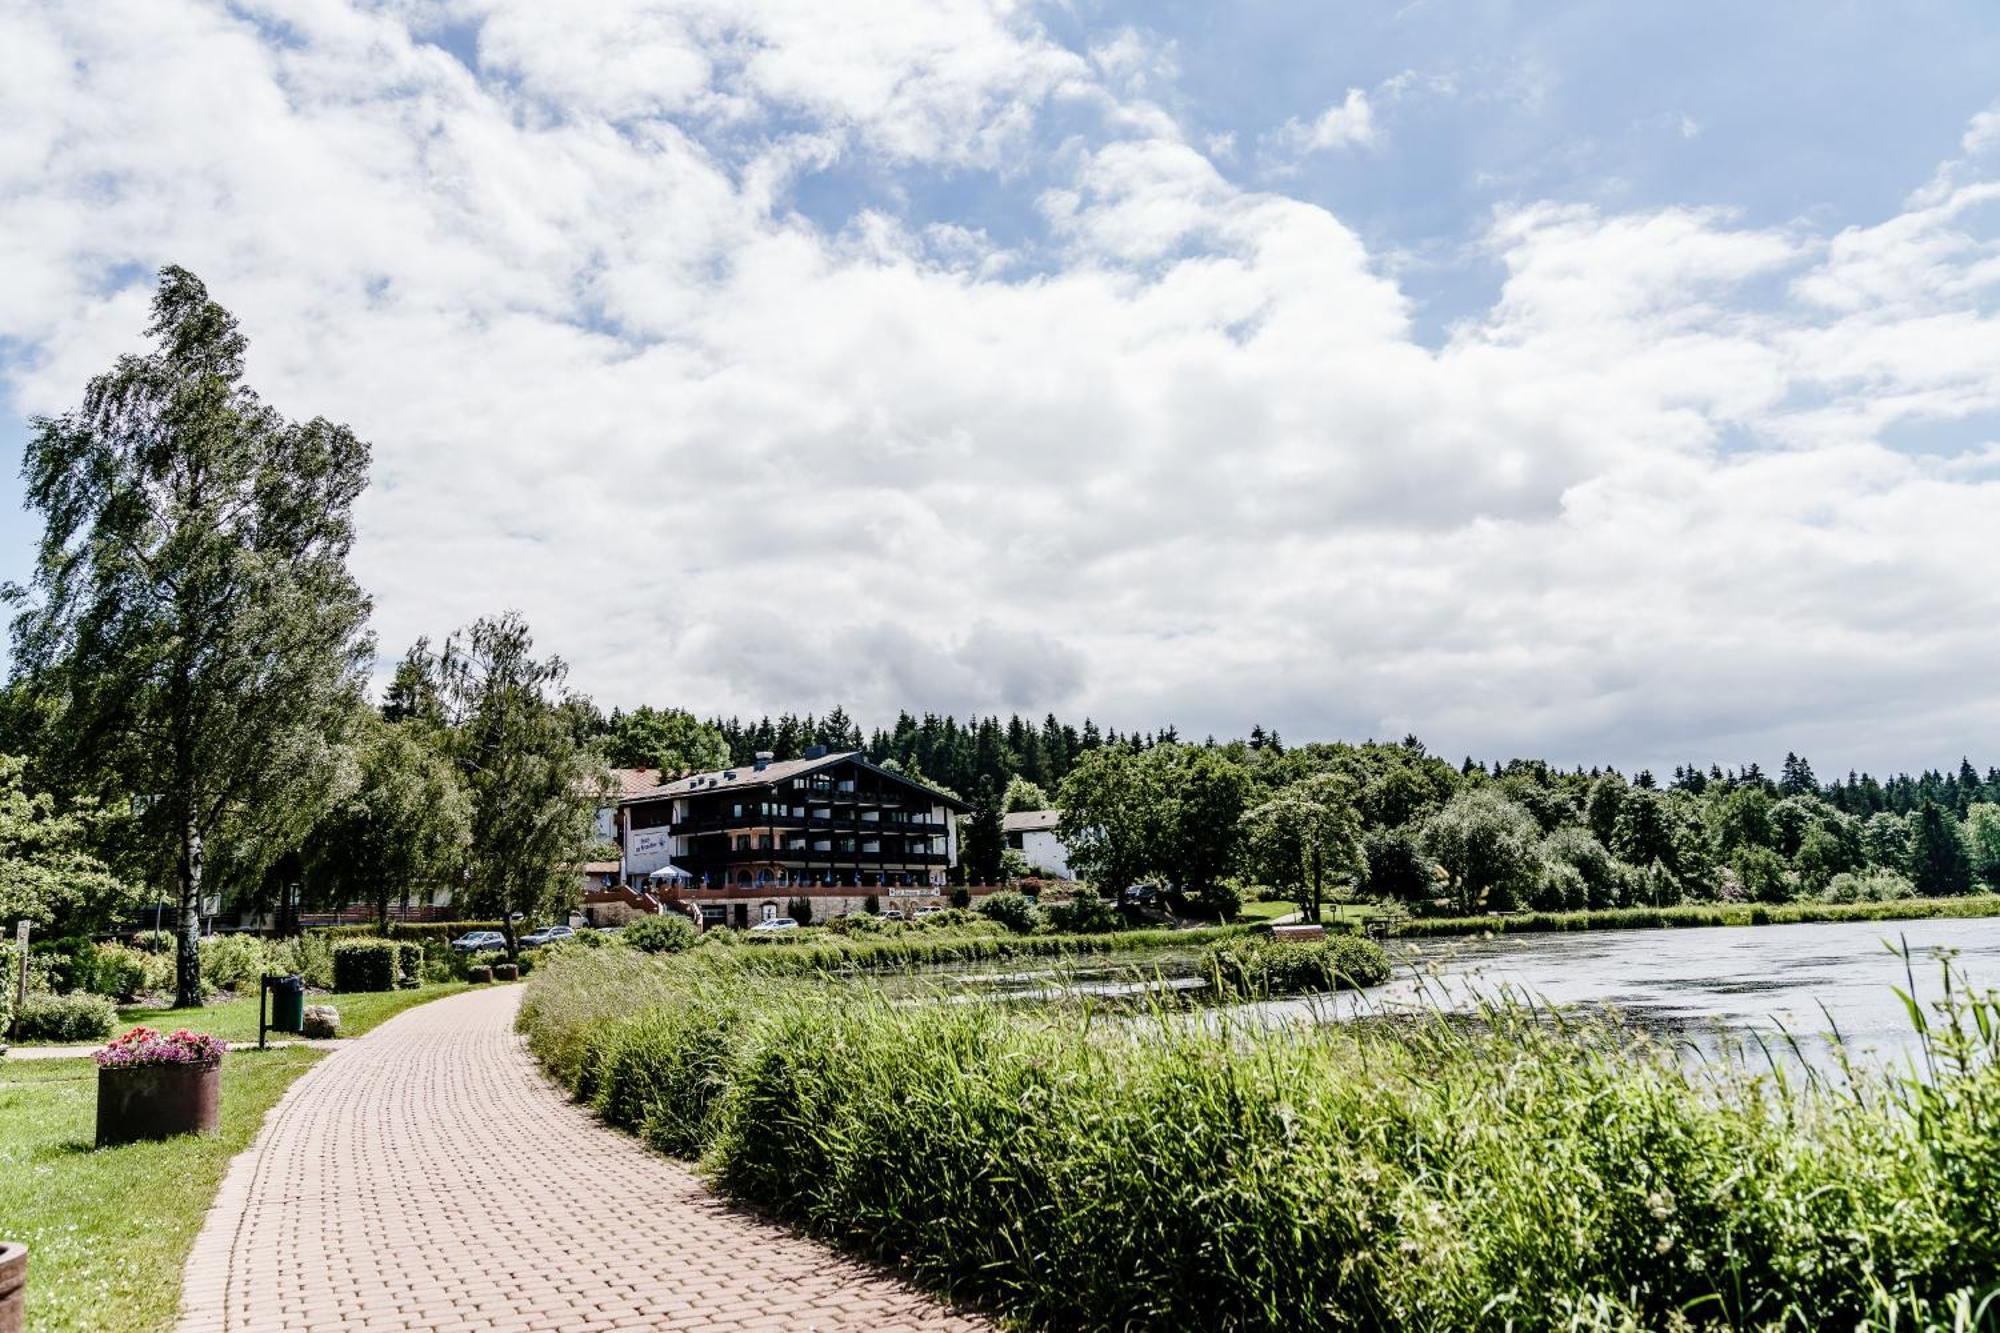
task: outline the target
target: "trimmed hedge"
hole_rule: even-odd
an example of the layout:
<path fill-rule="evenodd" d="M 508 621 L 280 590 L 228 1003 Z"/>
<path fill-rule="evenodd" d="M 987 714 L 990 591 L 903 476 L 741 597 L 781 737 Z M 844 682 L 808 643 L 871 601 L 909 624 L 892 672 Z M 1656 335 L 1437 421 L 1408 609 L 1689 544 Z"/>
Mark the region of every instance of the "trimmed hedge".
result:
<path fill-rule="evenodd" d="M 422 946 L 412 942 L 380 939 L 342 940 L 333 947 L 333 975 L 336 991 L 345 993 L 390 991 L 399 988 L 414 988 L 421 984 Z"/>
<path fill-rule="evenodd" d="M 77 993 L 65 995 L 30 994 L 17 1016 L 16 1039 L 24 1041 L 79 1042 L 104 1040 L 110 1036 L 116 1020 L 116 1008 L 110 999 L 94 994 Z"/>
<path fill-rule="evenodd" d="M 504 931 L 505 922 L 497 920 L 404 923 L 391 922 L 388 934 L 385 938 L 373 924 L 316 927 L 306 932 L 332 939 L 392 938 L 402 940 L 447 942 L 469 932 L 489 930 Z"/>

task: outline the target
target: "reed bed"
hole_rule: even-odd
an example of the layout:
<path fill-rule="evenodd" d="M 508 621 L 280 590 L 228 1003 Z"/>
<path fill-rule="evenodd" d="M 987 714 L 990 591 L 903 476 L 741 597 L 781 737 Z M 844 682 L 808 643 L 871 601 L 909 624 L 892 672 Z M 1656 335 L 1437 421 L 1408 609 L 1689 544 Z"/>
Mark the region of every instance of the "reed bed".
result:
<path fill-rule="evenodd" d="M 718 1188 L 1026 1327 L 1074 1329 L 1995 1329 L 2000 1314 L 2000 998 L 1953 991 L 1939 1007 L 1909 1006 L 1921 1037 L 1922 1068 L 1836 1078 L 1691 1062 L 1621 1029 L 1498 1003 L 1477 1022 L 1275 1028 L 1156 1015 L 1109 1020 L 1085 1008 L 1029 1009 L 893 1002 L 867 983 L 721 967 L 695 953 L 663 959 L 604 949 L 560 956 L 533 976 L 521 1021 L 532 1049 L 555 1077 L 609 1120 L 667 1152 L 698 1159 Z"/>

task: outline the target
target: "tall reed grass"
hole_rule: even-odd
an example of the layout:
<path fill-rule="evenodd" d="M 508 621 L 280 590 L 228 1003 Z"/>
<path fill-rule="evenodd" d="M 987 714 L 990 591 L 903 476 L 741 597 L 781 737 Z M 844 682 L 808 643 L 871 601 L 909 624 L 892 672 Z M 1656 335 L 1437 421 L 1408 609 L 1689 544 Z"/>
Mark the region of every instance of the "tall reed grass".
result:
<path fill-rule="evenodd" d="M 1623 1030 L 1498 1004 L 1477 1023 L 1263 1028 L 1158 1015 L 1110 1020 L 1086 1010 L 894 1003 L 866 984 L 720 968 L 693 953 L 662 960 L 605 949 L 562 956 L 534 975 L 521 1016 L 530 1046 L 554 1076 L 607 1118 L 665 1151 L 699 1159 L 718 1188 L 1029 1327 L 1076 1329 L 1993 1329 L 2000 1317 L 2000 998 L 1953 991 L 1941 1009 L 1912 1004 L 1925 1066 L 1904 1076 L 1853 1068 L 1844 1080 L 1689 1062 Z"/>

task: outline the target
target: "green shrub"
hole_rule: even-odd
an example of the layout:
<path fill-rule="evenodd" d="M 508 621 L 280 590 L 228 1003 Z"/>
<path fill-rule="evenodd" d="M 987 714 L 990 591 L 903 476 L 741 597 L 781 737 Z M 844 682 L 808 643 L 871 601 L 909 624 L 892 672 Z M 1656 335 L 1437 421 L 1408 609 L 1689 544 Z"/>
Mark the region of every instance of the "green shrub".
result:
<path fill-rule="evenodd" d="M 30 994 L 16 1017 L 16 1038 L 23 1041 L 79 1042 L 100 1041 L 110 1037 L 116 1018 L 116 1008 L 110 999 L 96 994 L 76 993 L 72 994 Z"/>
<path fill-rule="evenodd" d="M 172 955 L 153 953 L 115 943 L 98 946 L 93 991 L 113 999 L 129 1001 L 139 996 L 169 992 L 175 987 L 176 965 Z"/>
<path fill-rule="evenodd" d="M 786 914 L 796 921 L 801 927 L 810 925 L 813 920 L 813 907 L 810 899 L 802 896 L 790 898 L 787 903 Z"/>
<path fill-rule="evenodd" d="M 421 922 L 411 923 L 391 922 L 388 938 L 422 942 L 435 940 L 446 943 L 469 932 L 485 930 L 504 931 L 505 923 L 499 920 L 476 920 L 472 921 Z M 385 938 L 373 924 L 313 927 L 309 933 L 319 935 L 331 940 L 365 938 Z"/>
<path fill-rule="evenodd" d="M 1035 903 L 1024 894 L 1014 891 L 1003 891 L 988 895 L 980 900 L 976 909 L 979 914 L 1018 934 L 1026 934 L 1034 930 L 1040 922 L 1041 915 Z"/>
<path fill-rule="evenodd" d="M 98 946 L 87 937 L 75 936 L 36 941 L 30 944 L 30 956 L 41 961 L 49 990 L 57 994 L 92 991 L 96 989 L 96 962 Z"/>
<path fill-rule="evenodd" d="M 381 939 L 341 940 L 332 947 L 334 990 L 343 993 L 389 991 L 420 985 L 423 954 L 422 946 L 412 942 Z"/>
<path fill-rule="evenodd" d="M 335 989 L 332 959 L 332 942 L 320 933 L 308 932 L 287 940 L 267 942 L 267 967 L 272 973 L 301 976 L 309 987 L 322 990 Z"/>
<path fill-rule="evenodd" d="M 701 934 L 687 918 L 676 913 L 639 917 L 625 926 L 619 936 L 626 945 L 645 953 L 676 953 L 691 947 Z"/>
<path fill-rule="evenodd" d="M 888 921 L 878 916 L 867 913 L 849 913 L 831 919 L 827 924 L 827 929 L 843 936 L 862 935 L 881 935 L 900 927 L 901 923 Z"/>
<path fill-rule="evenodd" d="M 1066 934 L 1093 934 L 1116 930 L 1121 922 L 1113 906 L 1090 890 L 1079 888 L 1067 901 L 1046 906 L 1044 910 L 1051 930 Z"/>
<path fill-rule="evenodd" d="M 1335 935 L 1316 940 L 1284 940 L 1251 937 L 1212 947 L 1205 968 L 1224 991 L 1246 996 L 1279 995 L 1322 992 L 1376 986 L 1388 978 L 1391 968 L 1385 952 L 1371 941 L 1349 935 Z"/>
<path fill-rule="evenodd" d="M 264 942 L 256 936 L 239 933 L 209 936 L 201 940 L 200 949 L 202 978 L 216 988 L 241 993 L 254 992 L 264 974 L 271 969 Z"/>
<path fill-rule="evenodd" d="M 955 930 L 964 931 L 969 929 L 975 931 L 986 929 L 993 924 L 980 913 L 962 907 L 950 907 L 933 911 L 919 918 L 913 918 L 910 924 L 914 927 L 929 931 Z"/>
<path fill-rule="evenodd" d="M 967 888 L 960 886 L 952 889 L 949 898 L 950 907 L 954 909 L 968 909 L 971 905 L 971 894 Z"/>
<path fill-rule="evenodd" d="M 170 932 L 162 930 L 143 931 L 135 935 L 132 940 L 132 946 L 149 953 L 170 955 L 176 952 L 177 946 L 176 937 Z"/>
<path fill-rule="evenodd" d="M 1820 901 L 1833 904 L 1894 902 L 1915 897 L 1914 885 L 1906 876 L 1885 868 L 1874 868 L 1863 872 L 1845 872 L 1833 876 L 1819 895 Z"/>

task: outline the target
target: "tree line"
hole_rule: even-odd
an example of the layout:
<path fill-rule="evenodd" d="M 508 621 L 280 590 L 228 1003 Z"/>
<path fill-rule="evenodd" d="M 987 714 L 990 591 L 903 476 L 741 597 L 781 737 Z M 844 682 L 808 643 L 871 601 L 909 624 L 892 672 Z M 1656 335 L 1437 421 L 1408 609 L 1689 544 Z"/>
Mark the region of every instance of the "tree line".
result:
<path fill-rule="evenodd" d="M 1227 912 L 1246 881 L 1278 886 L 1314 915 L 1327 894 L 1357 895 L 1428 911 L 1468 913 L 1523 907 L 1562 910 L 1671 905 L 1699 901 L 1883 900 L 2000 889 L 2000 770 L 1981 778 L 1968 762 L 1954 774 L 1820 785 L 1806 760 L 1790 754 L 1776 780 L 1757 768 L 1680 773 L 1664 788 L 1647 772 L 1560 770 L 1537 759 L 1452 765 L 1409 736 L 1400 743 L 1313 743 L 1294 748 L 1246 742 L 1102 749 L 1085 755 L 1052 795 L 1072 865 L 1109 889 L 1152 878 L 1197 904 Z"/>

